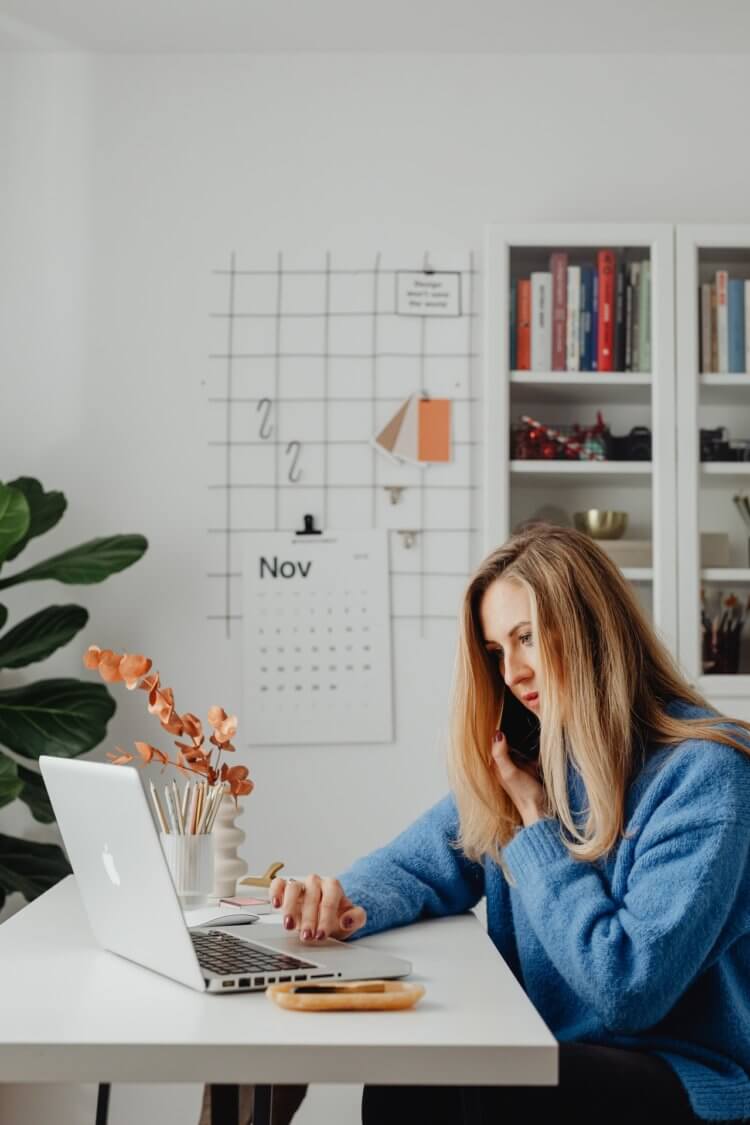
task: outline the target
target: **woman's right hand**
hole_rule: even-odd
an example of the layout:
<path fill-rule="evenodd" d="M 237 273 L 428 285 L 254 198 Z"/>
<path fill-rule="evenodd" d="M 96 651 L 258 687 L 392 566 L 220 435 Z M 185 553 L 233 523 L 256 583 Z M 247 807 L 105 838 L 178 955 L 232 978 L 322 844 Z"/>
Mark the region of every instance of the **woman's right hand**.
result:
<path fill-rule="evenodd" d="M 302 942 L 322 941 L 329 937 L 345 940 L 365 925 L 367 918 L 365 909 L 351 902 L 338 880 L 311 874 L 304 880 L 285 879 L 277 876 L 270 885 L 271 904 L 282 911 L 284 929 L 298 930 Z"/>

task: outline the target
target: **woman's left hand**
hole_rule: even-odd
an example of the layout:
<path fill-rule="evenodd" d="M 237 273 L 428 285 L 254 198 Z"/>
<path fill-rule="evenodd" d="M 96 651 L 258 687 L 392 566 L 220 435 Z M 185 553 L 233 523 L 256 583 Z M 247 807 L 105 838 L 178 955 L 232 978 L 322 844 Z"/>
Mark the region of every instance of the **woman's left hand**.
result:
<path fill-rule="evenodd" d="M 544 816 L 545 802 L 544 788 L 540 782 L 536 765 L 531 762 L 518 766 L 511 756 L 511 749 L 503 732 L 497 731 L 493 737 L 492 756 L 495 764 L 496 774 L 501 786 L 513 802 L 522 818 L 524 826 L 528 827 Z"/>

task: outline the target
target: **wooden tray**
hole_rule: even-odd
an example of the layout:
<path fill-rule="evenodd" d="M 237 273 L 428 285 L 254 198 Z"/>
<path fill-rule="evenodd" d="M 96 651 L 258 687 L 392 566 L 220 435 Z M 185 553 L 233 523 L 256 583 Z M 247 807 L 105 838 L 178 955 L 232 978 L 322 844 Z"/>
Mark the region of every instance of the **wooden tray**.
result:
<path fill-rule="evenodd" d="M 318 982 L 303 981 L 269 985 L 265 994 L 281 1007 L 292 1010 L 311 1011 L 359 1010 L 363 1011 L 407 1009 L 415 1005 L 424 994 L 425 990 L 422 986 L 398 981 L 357 981 L 339 982 L 326 980 Z"/>

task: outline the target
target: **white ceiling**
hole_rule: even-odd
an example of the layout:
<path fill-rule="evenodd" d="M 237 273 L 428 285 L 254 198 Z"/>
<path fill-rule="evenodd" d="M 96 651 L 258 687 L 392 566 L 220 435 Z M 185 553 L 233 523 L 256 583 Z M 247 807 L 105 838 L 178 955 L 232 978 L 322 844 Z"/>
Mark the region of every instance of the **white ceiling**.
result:
<path fill-rule="evenodd" d="M 236 52 L 325 51 L 513 53 L 520 52 L 563 53 L 593 52 L 750 53 L 750 0 L 581 0 L 0 0 L 0 50 L 65 50 L 103 52 Z"/>

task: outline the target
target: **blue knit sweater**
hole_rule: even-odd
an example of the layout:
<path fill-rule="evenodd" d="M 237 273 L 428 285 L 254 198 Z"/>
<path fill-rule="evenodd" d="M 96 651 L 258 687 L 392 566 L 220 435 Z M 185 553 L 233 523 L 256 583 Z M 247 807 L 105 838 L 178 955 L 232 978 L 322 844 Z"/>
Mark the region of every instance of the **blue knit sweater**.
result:
<path fill-rule="evenodd" d="M 694 739 L 652 752 L 628 791 L 625 837 L 607 858 L 593 863 L 573 860 L 563 844 L 558 820 L 544 819 L 518 832 L 502 853 L 515 885 L 509 885 L 495 862 L 473 863 L 453 846 L 459 824 L 453 798 L 442 800 L 387 846 L 358 861 L 340 877 L 349 897 L 366 908 L 369 920 L 359 936 L 431 917 L 471 910 L 485 894 L 489 935 L 557 1039 L 616 1046 L 658 1053 L 676 1070 L 697 1115 L 708 1120 L 750 1118 L 750 757 L 719 743 Z M 708 714 L 685 703 L 672 703 L 669 712 L 689 719 Z M 585 795 L 578 777 L 571 775 L 572 809 L 582 809 Z"/>

